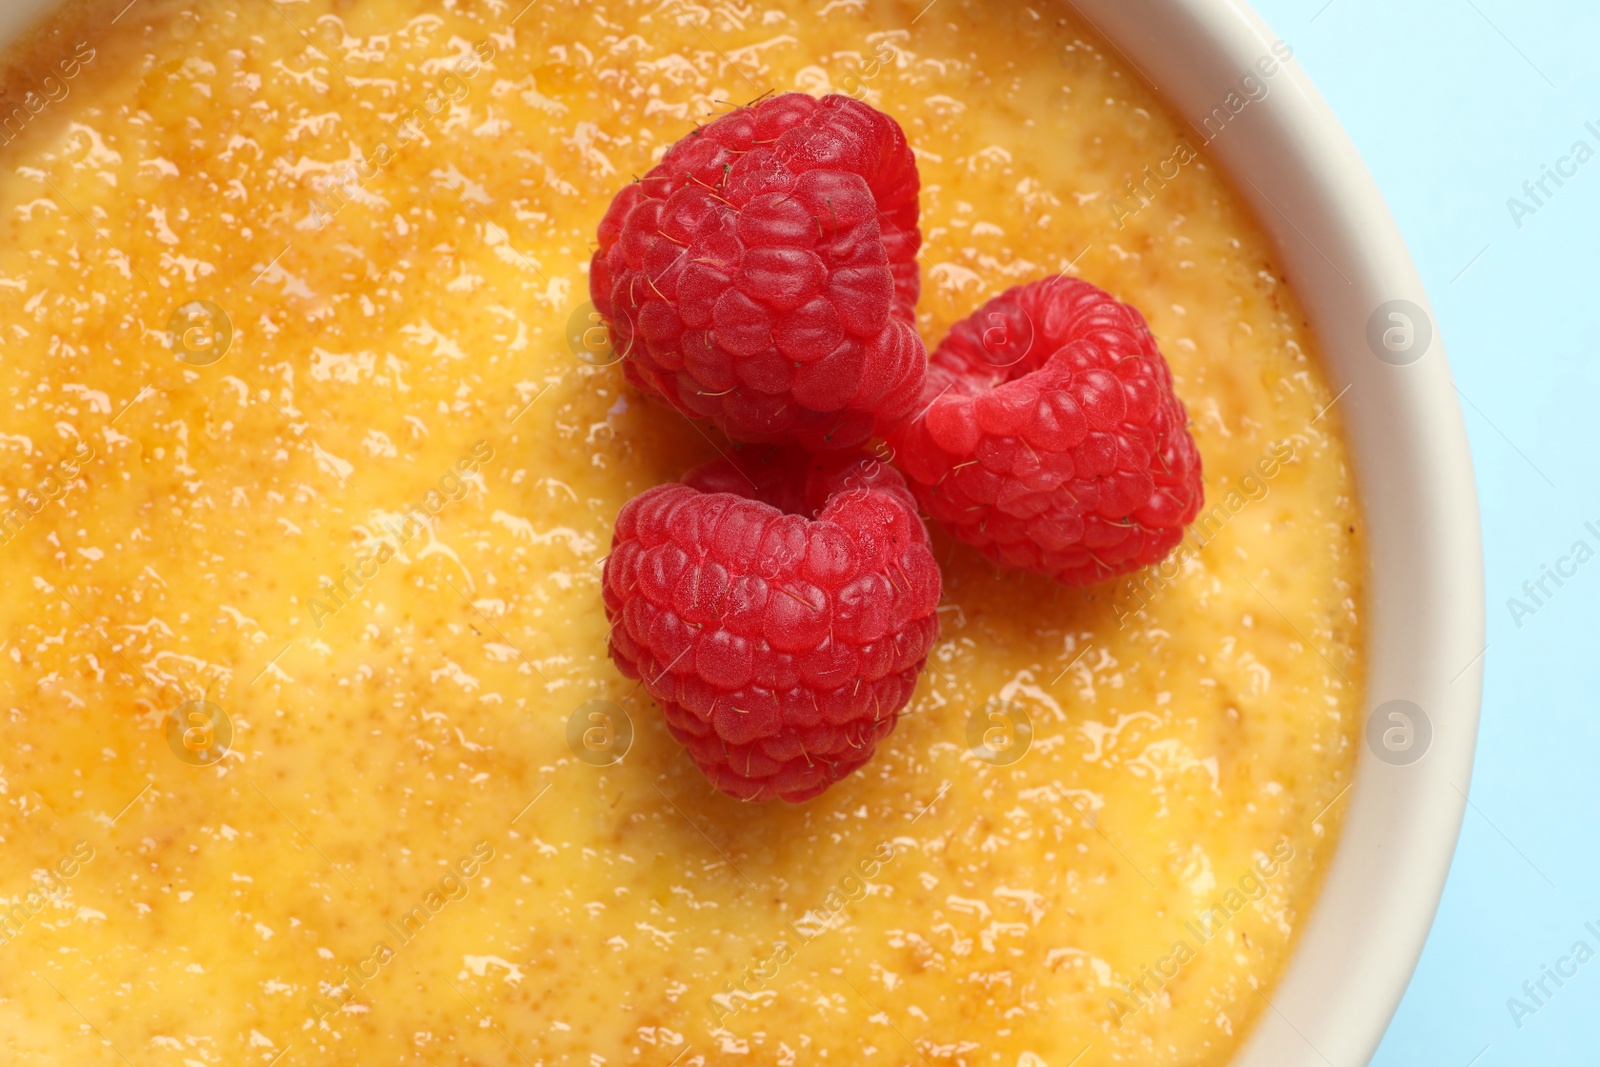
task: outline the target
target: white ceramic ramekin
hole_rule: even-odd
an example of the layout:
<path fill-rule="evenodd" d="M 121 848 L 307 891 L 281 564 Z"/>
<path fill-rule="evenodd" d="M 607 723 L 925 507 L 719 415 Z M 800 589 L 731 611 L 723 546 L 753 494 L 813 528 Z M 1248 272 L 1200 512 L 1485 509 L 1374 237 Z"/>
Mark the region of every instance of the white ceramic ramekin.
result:
<path fill-rule="evenodd" d="M 1369 1062 L 1409 981 L 1436 911 L 1460 829 L 1473 759 L 1481 690 L 1485 621 L 1481 535 L 1468 443 L 1448 363 L 1418 275 L 1379 191 L 1336 118 L 1293 59 L 1279 65 L 1279 37 L 1242 0 L 1070 0 L 1193 127 L 1261 221 L 1313 327 L 1346 425 L 1370 539 L 1367 731 L 1337 851 L 1294 956 L 1235 1067 L 1356 1067 Z"/>
<path fill-rule="evenodd" d="M 12 0 L 0 6 L 0 48 L 10 45 L 20 32 L 26 29 L 39 19 L 43 14 L 57 6 L 57 0 Z"/>
<path fill-rule="evenodd" d="M 1241 0 L 1070 0 L 1196 129 L 1261 220 L 1319 340 L 1349 435 L 1369 533 L 1368 710 L 1377 714 L 1346 804 L 1343 834 L 1322 891 L 1282 982 L 1275 989 L 1235 1067 L 1358 1067 L 1369 1062 L 1410 977 L 1434 916 L 1459 832 L 1473 759 L 1485 642 L 1482 550 L 1469 449 L 1448 363 L 1415 268 L 1374 182 L 1331 111 L 1294 61 L 1263 65 L 1283 53 L 1277 35 Z M 57 0 L 5 0 L 0 5 L 0 48 L 52 7 Z M 1384 736 L 1405 726 L 1411 718 L 1410 751 L 1385 746 Z"/>

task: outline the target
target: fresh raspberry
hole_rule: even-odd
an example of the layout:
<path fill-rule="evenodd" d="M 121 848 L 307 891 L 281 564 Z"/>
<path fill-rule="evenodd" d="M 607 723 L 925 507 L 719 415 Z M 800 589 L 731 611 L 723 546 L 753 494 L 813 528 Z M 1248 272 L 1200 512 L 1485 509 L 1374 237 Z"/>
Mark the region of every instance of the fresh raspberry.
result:
<path fill-rule="evenodd" d="M 797 450 L 772 449 L 738 464 L 721 460 L 693 470 L 681 482 L 651 488 L 621 508 L 603 575 L 603 597 L 612 628 L 609 652 L 623 674 L 638 679 L 662 708 L 669 729 L 717 789 L 739 799 L 804 801 L 867 762 L 908 701 L 937 633 L 941 577 L 911 495 L 898 471 L 863 455 L 812 459 Z"/>
<path fill-rule="evenodd" d="M 998 563 L 1047 574 L 1068 585 L 1089 585 L 1161 560 L 1175 547 L 1202 505 L 1201 460 L 1165 361 L 1139 311 L 1082 280 L 1053 278 L 1010 289 L 955 326 L 932 355 L 922 412 L 890 441 L 921 505 L 955 535 Z"/>
<path fill-rule="evenodd" d="M 600 224 L 590 277 L 591 299 L 608 324 L 629 381 L 690 416 L 709 417 L 736 441 L 801 443 L 812 449 L 854 449 L 904 420 L 914 409 L 926 375 L 926 351 L 912 324 L 919 287 L 918 173 L 903 132 L 891 118 L 849 97 L 788 93 L 729 113 L 678 141 L 650 172 L 617 194 Z"/>

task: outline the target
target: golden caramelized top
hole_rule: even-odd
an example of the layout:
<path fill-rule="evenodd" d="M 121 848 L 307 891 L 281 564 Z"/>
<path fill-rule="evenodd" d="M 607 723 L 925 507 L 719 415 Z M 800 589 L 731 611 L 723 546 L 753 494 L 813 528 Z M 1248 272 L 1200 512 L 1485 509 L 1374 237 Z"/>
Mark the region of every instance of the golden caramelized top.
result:
<path fill-rule="evenodd" d="M 15 56 L 0 127 L 0 796 L 0 1060 L 8 1064 L 606 1064 L 1224 1065 L 1284 964 L 1336 833 L 1362 698 L 1360 526 L 1336 408 L 1293 297 L 1195 131 L 1177 124 L 1111 48 L 1056 9 L 962 3 L 424 2 L 420 0 L 122 0 L 72 10 Z M 908 714 L 868 767 L 806 806 L 743 806 L 711 792 L 643 697 L 607 661 L 598 575 L 620 504 L 728 446 L 640 401 L 583 341 L 593 230 L 611 195 L 707 115 L 788 88 L 851 91 L 895 116 L 916 148 L 923 182 L 920 328 L 930 342 L 986 298 L 1019 281 L 1068 270 L 1141 307 L 1172 366 L 1204 459 L 1208 506 L 1180 557 L 1125 586 L 1073 591 L 991 567 L 935 531 L 944 574 L 943 635 Z"/>

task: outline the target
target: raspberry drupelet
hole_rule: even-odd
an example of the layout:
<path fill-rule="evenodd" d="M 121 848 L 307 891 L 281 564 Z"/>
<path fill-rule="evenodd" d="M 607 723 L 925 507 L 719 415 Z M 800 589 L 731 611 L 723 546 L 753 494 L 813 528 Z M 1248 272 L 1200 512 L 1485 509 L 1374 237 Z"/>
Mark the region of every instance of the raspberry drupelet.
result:
<path fill-rule="evenodd" d="M 797 449 L 768 449 L 735 462 L 718 461 L 690 471 L 681 482 L 651 488 L 622 507 L 602 577 L 612 659 L 659 703 L 670 731 L 717 789 L 738 799 L 802 801 L 815 796 L 868 761 L 909 700 L 937 633 L 941 577 L 915 504 L 899 472 L 865 455 L 811 457 Z"/>
<path fill-rule="evenodd" d="M 903 132 L 892 118 L 848 97 L 786 93 L 731 112 L 678 141 L 652 170 L 617 194 L 601 222 L 590 277 L 591 299 L 606 319 L 629 382 L 689 416 L 709 418 L 735 441 L 801 443 L 812 450 L 854 449 L 895 427 L 914 411 L 926 375 L 927 353 L 912 324 L 919 287 L 918 173 Z"/>
<path fill-rule="evenodd" d="M 956 325 L 932 355 L 924 399 L 916 417 L 889 440 L 922 508 L 955 536 L 997 563 L 1043 573 L 1069 585 L 1088 586 L 1160 561 L 1175 548 L 1202 505 L 1201 460 L 1169 370 L 1140 312 L 1083 280 L 1052 278 L 1009 289 Z"/>

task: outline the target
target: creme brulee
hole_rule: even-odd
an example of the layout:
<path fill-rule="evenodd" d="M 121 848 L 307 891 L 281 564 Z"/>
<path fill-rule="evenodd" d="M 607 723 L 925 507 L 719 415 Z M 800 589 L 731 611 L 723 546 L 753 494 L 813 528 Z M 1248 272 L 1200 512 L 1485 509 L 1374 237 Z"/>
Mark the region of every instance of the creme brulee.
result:
<path fill-rule="evenodd" d="M 1227 1064 L 1284 968 L 1336 837 L 1362 702 L 1362 531 L 1340 419 L 1294 296 L 1197 131 L 1176 121 L 1114 50 L 1057 5 L 773 0 L 767 3 L 355 0 L 118 0 L 66 10 L 14 50 L 0 112 L 0 795 L 0 1063 L 53 1065 L 601 1065 L 996 1064 L 1004 1067 Z M 696 123 L 769 91 L 854 92 L 901 122 L 921 162 L 925 338 L 1012 284 L 1067 270 L 1142 308 L 1171 364 L 1205 461 L 1207 508 L 1178 557 L 1129 581 L 1080 592 L 991 566 L 935 531 L 945 582 L 942 637 L 908 713 L 868 767 L 804 806 L 742 805 L 712 792 L 645 699 L 609 662 L 598 580 L 614 517 L 625 500 L 729 446 L 627 390 L 587 329 L 587 261 L 608 199 Z"/>

